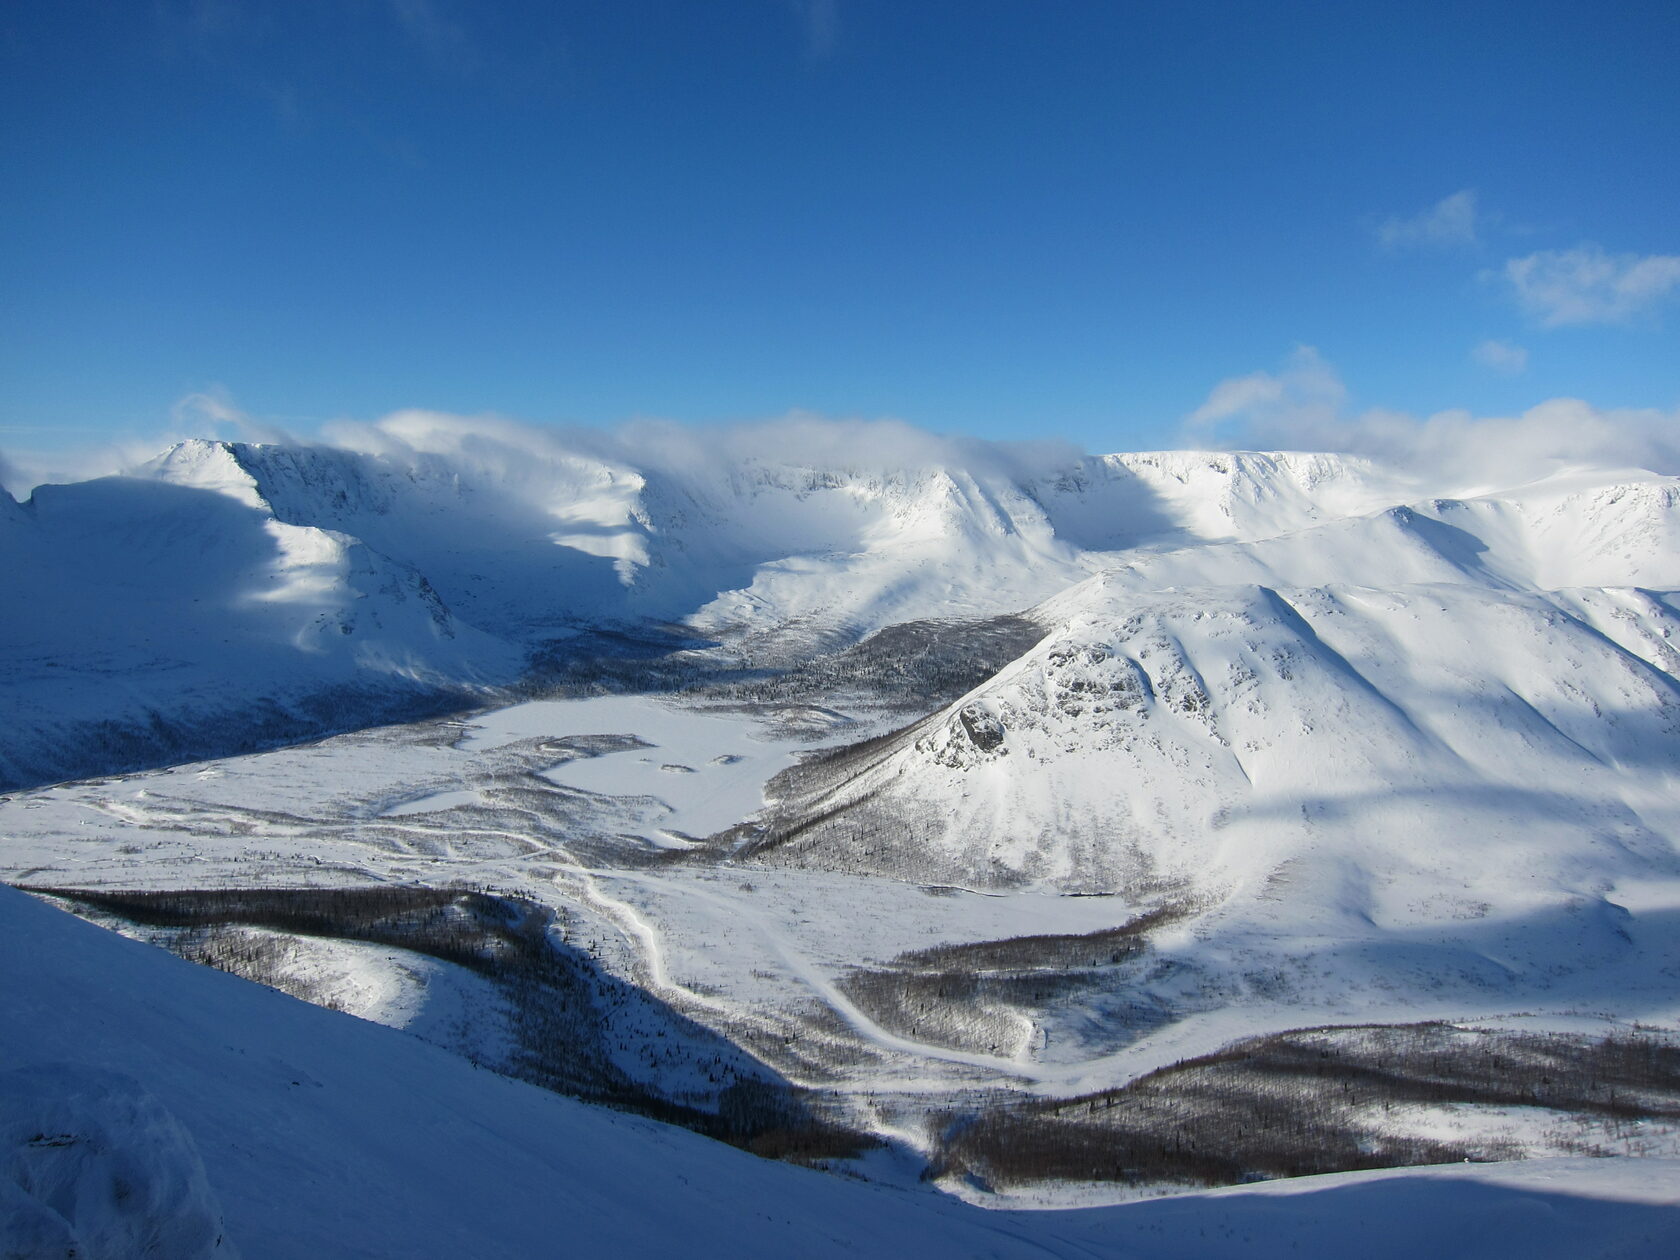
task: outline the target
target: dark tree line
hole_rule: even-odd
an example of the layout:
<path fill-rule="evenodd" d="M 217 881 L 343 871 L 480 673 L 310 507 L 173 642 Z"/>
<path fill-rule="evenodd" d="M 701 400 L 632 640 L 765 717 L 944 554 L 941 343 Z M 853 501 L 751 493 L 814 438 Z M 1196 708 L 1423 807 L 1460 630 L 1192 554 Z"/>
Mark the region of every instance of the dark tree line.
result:
<path fill-rule="evenodd" d="M 1443 1142 L 1386 1130 L 1382 1122 L 1389 1108 L 1407 1103 L 1527 1106 L 1622 1120 L 1680 1118 L 1680 1045 L 1649 1031 L 1593 1037 L 1462 1029 L 1443 1024 L 1307 1029 L 1242 1041 L 1216 1054 L 1180 1062 L 1117 1089 L 1064 1100 L 1008 1103 L 948 1118 L 931 1175 L 966 1175 L 996 1187 L 1065 1180 L 1214 1185 L 1360 1169 L 1511 1157 L 1519 1152 L 1500 1145 Z"/>

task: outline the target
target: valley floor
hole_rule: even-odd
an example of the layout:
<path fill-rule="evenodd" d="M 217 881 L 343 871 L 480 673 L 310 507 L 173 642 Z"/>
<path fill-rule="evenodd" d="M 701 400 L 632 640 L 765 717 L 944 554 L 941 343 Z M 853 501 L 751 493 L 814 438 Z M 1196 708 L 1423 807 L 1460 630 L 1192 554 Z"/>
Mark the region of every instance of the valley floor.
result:
<path fill-rule="evenodd" d="M 857 1256 L 1259 1257 L 1359 1253 L 1380 1258 L 1424 1255 L 1663 1256 L 1680 1246 L 1680 1162 L 1561 1159 L 1315 1178 L 1115 1208 L 1025 1213 L 980 1211 L 956 1201 L 765 1162 L 647 1120 L 591 1108 L 485 1071 L 411 1037 L 330 1013 L 122 940 L 10 891 L 0 890 L 0 949 L 33 963 L 0 976 L 0 1096 L 8 1254 L 64 1255 L 73 1229 L 88 1255 L 138 1255 L 163 1213 L 181 1238 L 200 1225 L 198 1254 L 271 1258 L 526 1255 Z M 109 1187 L 126 1176 L 127 1191 L 113 1198 Z"/>
<path fill-rule="evenodd" d="M 1157 1117 L 1148 1129 L 1193 1144 L 1241 1115 L 1284 1104 L 1325 1119 L 1310 1141 L 1356 1152 L 1342 1166 L 1529 1157 L 1504 1171 L 1329 1183 L 1339 1203 L 1393 1195 L 1450 1200 L 1462 1187 L 1553 1185 L 1566 1167 L 1598 1196 L 1639 1195 L 1680 1148 L 1680 1065 L 1669 1064 L 1607 1096 L 1512 1097 L 1503 1080 L 1465 1081 L 1433 1067 L 1348 1096 L 1369 1051 L 1361 1028 L 1439 1022 L 1476 1053 L 1513 1053 L 1514 1038 L 1559 1038 L 1564 1052 L 1674 1031 L 1676 1007 L 1656 936 L 1591 974 L 1550 976 L 1519 986 L 1390 970 L 1371 985 L 1367 942 L 1349 942 L 1344 971 L 1239 977 L 1158 898 L 1062 895 L 1046 887 L 972 890 L 753 861 L 729 826 L 761 805 L 763 784 L 804 751 L 869 735 L 876 727 L 832 710 L 724 708 L 637 696 L 528 703 L 475 716 L 371 730 L 280 751 L 24 792 L 0 800 L 5 878 L 24 887 L 119 894 L 125 890 L 476 888 L 547 915 L 546 941 L 567 954 L 567 978 L 489 969 L 453 946 L 417 945 L 393 929 L 295 928 L 248 907 L 151 919 L 117 903 L 80 907 L 109 925 L 367 1019 L 405 1029 L 469 1062 L 654 1115 L 687 1108 L 689 1126 L 784 1155 L 762 1122 L 730 1130 L 743 1081 L 774 1089 L 828 1137 L 799 1157 L 907 1189 L 931 1173 L 958 1196 L 994 1207 L 1120 1203 L 1192 1188 L 1203 1170 L 1163 1147 L 1154 1172 L 1106 1166 L 1101 1181 L 1081 1177 L 1078 1161 L 1002 1167 L 964 1136 L 976 1116 L 1000 1132 L 1045 1132 L 1054 1112 L 1059 1151 L 1116 1148 L 1115 1118 L 1157 1092 L 1206 1091 L 1210 1063 L 1237 1044 L 1319 1026 L 1350 1067 L 1315 1092 L 1284 1094 L 1272 1069 L 1219 1085 L 1213 1111 Z M 1643 890 L 1642 919 L 1660 926 L 1680 903 L 1657 885 Z M 1261 1152 L 1247 1177 L 1321 1168 Z M 1230 1213 L 1289 1216 L 1295 1201 L 1261 1196 Z M 558 1037 L 589 1043 L 569 1057 L 533 1042 Z M 1645 1156 L 1584 1170 L 1578 1156 Z M 1125 1220 L 1176 1220 L 1162 1204 Z"/>

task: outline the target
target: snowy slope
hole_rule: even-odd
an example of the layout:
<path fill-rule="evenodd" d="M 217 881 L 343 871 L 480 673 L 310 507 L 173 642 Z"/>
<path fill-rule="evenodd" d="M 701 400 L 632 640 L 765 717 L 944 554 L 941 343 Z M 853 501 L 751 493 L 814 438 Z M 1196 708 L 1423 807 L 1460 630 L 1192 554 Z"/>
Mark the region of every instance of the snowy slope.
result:
<path fill-rule="evenodd" d="M 241 499 L 293 528 L 322 528 L 348 537 L 423 574 L 451 610 L 486 632 L 511 637 L 611 613 L 622 598 L 621 574 L 646 558 L 645 530 L 639 497 L 643 479 L 628 469 L 585 458 L 552 459 L 527 481 L 511 480 L 507 470 L 483 471 L 462 455 L 414 454 L 399 459 L 319 446 L 193 442 L 174 448 L 138 472 L 164 482 L 200 486 Z"/>
<path fill-rule="evenodd" d="M 1278 836 L 1311 832 L 1311 808 L 1430 795 L 1429 809 L 1457 810 L 1437 830 L 1450 835 L 1479 813 L 1527 800 L 1541 822 L 1554 815 L 1556 788 L 1565 783 L 1587 814 L 1666 835 L 1674 817 L 1664 806 L 1680 757 L 1680 679 L 1673 645 L 1680 623 L 1672 591 L 1680 585 L 1680 483 L 1648 474 L 1589 479 L 1575 473 L 1499 494 L 1394 507 L 1259 539 L 1138 552 L 1035 609 L 1048 638 L 969 696 L 894 740 L 803 809 L 869 799 L 872 809 L 926 818 L 939 839 L 913 850 L 959 883 L 1030 879 L 1116 888 L 1150 870 L 1171 880 L 1235 869 L 1252 848 L 1232 830 L 1254 815 L 1268 817 L 1266 862 L 1293 852 Z"/>
<path fill-rule="evenodd" d="M 0 532 L 0 563 L 7 576 L 7 608 L 0 622 L 1 685 L 11 721 L 0 751 L 0 782 L 30 782 L 127 763 L 149 742 L 199 755 L 272 726 L 275 737 L 299 737 L 326 725 L 400 710 L 405 698 L 472 688 L 516 677 L 523 653 L 454 618 L 421 573 L 338 531 L 281 521 L 268 511 L 219 447 L 175 451 L 176 481 L 130 477 L 37 488 L 22 519 Z"/>
<path fill-rule="evenodd" d="M 1399 841 L 1406 828 L 1447 837 L 1470 830 L 1492 844 L 1484 819 L 1502 817 L 1537 855 L 1552 828 L 1572 834 L 1583 818 L 1620 837 L 1602 863 L 1567 857 L 1608 877 L 1666 860 L 1680 732 L 1680 681 L 1538 595 L 1498 594 L 1463 586 L 1272 588 L 1263 586 L 1141 593 L 1100 577 L 1079 591 L 1078 611 L 1037 649 L 941 716 L 911 731 L 845 790 L 879 808 L 925 819 L 939 834 L 908 858 L 953 882 L 986 884 L 1024 879 L 1112 889 L 1149 878 L 1207 883 L 1263 880 L 1326 826 L 1317 820 L 1357 813 L 1376 853 Z M 1651 640 L 1664 643 L 1680 622 L 1670 602 L 1633 596 L 1620 609 Z M 1403 850 L 1421 862 L 1433 847 L 1413 840 Z M 1460 873 L 1473 853 L 1438 855 Z"/>
<path fill-rule="evenodd" d="M 788 772 L 770 788 L 777 800 L 750 852 L 768 863 L 997 890 L 1021 887 L 1116 894 L 1138 910 L 1166 905 L 1180 918 L 1154 936 L 1163 964 L 1150 999 L 1175 1012 L 1274 998 L 1341 1012 L 1446 1001 L 1484 1010 L 1489 995 L 1542 994 L 1565 1004 L 1615 990 L 1641 1010 L 1674 1012 L 1660 962 L 1673 952 L 1680 871 L 1680 535 L 1680 494 L 1673 479 L 1638 473 L 1584 475 L 1578 469 L 1510 490 L 1383 509 L 1266 537 L 1142 551 L 1035 609 L 1048 637 L 971 694 L 889 739 Z"/>
<path fill-rule="evenodd" d="M 1265 538 L 1342 517 L 1364 515 L 1386 506 L 1407 502 L 1424 492 L 1448 493 L 1448 486 L 1420 487 L 1415 478 L 1384 469 L 1360 457 L 1320 453 L 1167 451 L 1090 456 L 1051 477 L 1036 478 L 1028 488 L 1045 509 L 1059 537 L 1091 551 L 1114 551 L 1145 544 Z"/>
<path fill-rule="evenodd" d="M 1667 1161 L 1618 1162 L 1612 1179 L 1587 1161 L 1316 1179 L 1262 1192 L 1229 1192 L 1115 1209 L 993 1214 L 927 1193 L 909 1194 L 766 1162 L 655 1123 L 597 1111 L 481 1071 L 399 1033 L 312 1007 L 121 939 L 12 892 L 0 889 L 0 940 L 8 958 L 29 954 L 37 964 L 0 976 L 0 1141 L 0 1241 L 35 1255 L 97 1255 L 419 1257 L 568 1254 L 1038 1256 L 1265 1256 L 1358 1251 L 1378 1258 L 1442 1253 L 1659 1256 L 1680 1245 L 1680 1207 Z M 168 1227 L 151 1251 L 133 1245 Z"/>
<path fill-rule="evenodd" d="M 822 610 L 831 623 L 871 628 L 907 617 L 958 612 L 968 603 L 987 612 L 1033 601 L 1086 573 L 1076 549 L 1055 539 L 1040 507 L 1010 483 L 942 467 L 890 472 L 798 466 L 757 459 L 730 466 L 636 470 L 617 460 L 556 450 L 515 476 L 503 460 L 486 465 L 467 447 L 371 454 L 331 448 L 188 442 L 141 471 L 162 480 L 219 490 L 271 511 L 281 522 L 340 531 L 425 573 L 449 607 L 481 629 L 517 640 L 585 624 L 699 616 L 708 627 L 745 618 L 769 627 Z M 708 609 L 719 595 L 741 593 Z"/>

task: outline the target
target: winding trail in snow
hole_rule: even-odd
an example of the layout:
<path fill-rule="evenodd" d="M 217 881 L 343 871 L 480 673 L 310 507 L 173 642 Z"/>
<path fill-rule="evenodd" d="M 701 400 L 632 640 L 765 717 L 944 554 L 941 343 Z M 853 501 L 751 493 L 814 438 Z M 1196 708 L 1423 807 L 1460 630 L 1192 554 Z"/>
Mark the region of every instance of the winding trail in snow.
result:
<path fill-rule="evenodd" d="M 1040 1079 L 1030 1063 L 1023 1060 L 966 1052 L 898 1036 L 881 1026 L 851 1001 L 817 965 L 791 945 L 785 934 L 757 908 L 704 889 L 675 884 L 644 872 L 613 870 L 609 877 L 658 888 L 705 902 L 724 912 L 732 922 L 747 922 L 787 968 L 839 1015 L 860 1037 L 882 1049 L 945 1062 L 979 1068 L 1017 1078 Z M 657 972 L 663 984 L 689 995 L 693 992 L 671 980 L 665 966 L 656 930 L 628 903 L 615 899 L 617 905 L 624 907 L 640 926 L 649 952 L 658 957 Z"/>

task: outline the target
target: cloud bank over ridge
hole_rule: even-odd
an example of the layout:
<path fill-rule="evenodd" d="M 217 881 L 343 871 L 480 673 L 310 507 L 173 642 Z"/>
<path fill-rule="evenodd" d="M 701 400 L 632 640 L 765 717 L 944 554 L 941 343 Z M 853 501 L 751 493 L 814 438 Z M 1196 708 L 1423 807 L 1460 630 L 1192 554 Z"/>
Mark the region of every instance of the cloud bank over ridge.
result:
<path fill-rule="evenodd" d="M 1299 347 L 1277 372 L 1258 372 L 1220 382 L 1186 419 L 1183 430 L 1186 445 L 1227 448 L 1315 450 L 1358 454 L 1419 473 L 1439 472 L 1508 483 L 1571 464 L 1642 468 L 1669 475 L 1680 474 L 1680 408 L 1601 408 L 1579 398 L 1549 398 L 1511 416 L 1477 416 L 1465 409 L 1447 409 L 1425 417 L 1379 408 L 1351 411 L 1348 391 L 1335 369 L 1313 347 Z"/>
<path fill-rule="evenodd" d="M 155 436 L 44 454 L 13 450 L 0 458 L 0 482 L 23 499 L 36 484 L 82 480 L 132 470 L 174 443 L 191 438 L 315 444 L 399 458 L 445 457 L 475 466 L 504 485 L 534 489 L 563 469 L 569 482 L 583 461 L 605 465 L 627 478 L 643 471 L 709 477 L 752 464 L 887 476 L 935 468 L 960 469 L 981 477 L 1025 483 L 1056 475 L 1088 454 L 1067 440 L 1003 442 L 927 430 L 897 419 L 832 418 L 806 412 L 730 424 L 694 425 L 656 419 L 633 420 L 612 428 L 538 425 L 492 414 L 472 416 L 410 408 L 370 421 L 340 421 L 325 425 L 315 439 L 296 435 L 245 413 L 223 392 L 190 394 L 173 407 L 169 424 Z M 1514 415 L 1480 416 L 1456 407 L 1422 417 L 1379 407 L 1356 409 L 1340 374 L 1314 347 L 1302 346 L 1277 368 L 1221 380 L 1182 422 L 1175 445 L 1190 449 L 1319 451 L 1362 455 L 1410 472 L 1512 483 L 1570 464 L 1633 467 L 1680 476 L 1680 408 L 1603 408 L 1579 398 L 1547 398 Z M 1500 342 L 1497 369 L 1518 370 L 1511 356 L 1523 353 Z"/>

